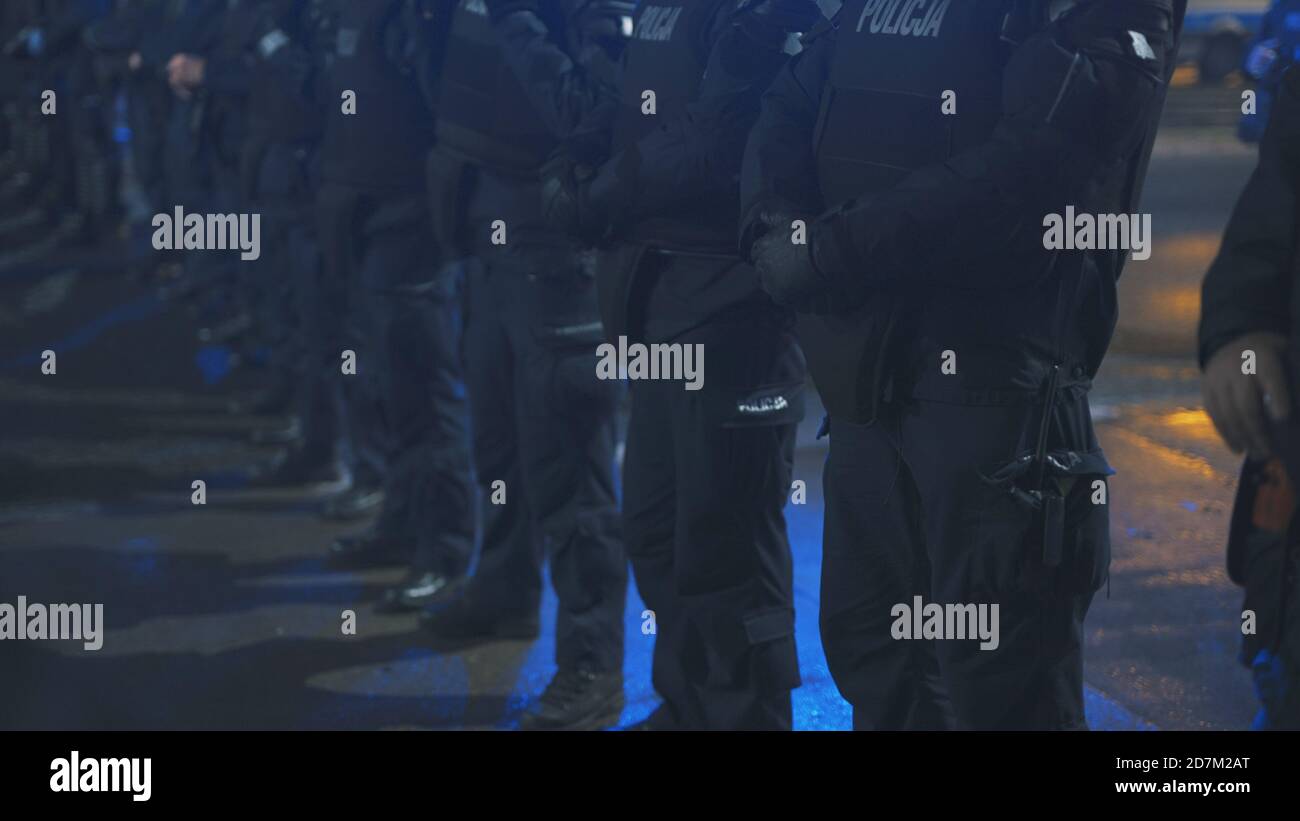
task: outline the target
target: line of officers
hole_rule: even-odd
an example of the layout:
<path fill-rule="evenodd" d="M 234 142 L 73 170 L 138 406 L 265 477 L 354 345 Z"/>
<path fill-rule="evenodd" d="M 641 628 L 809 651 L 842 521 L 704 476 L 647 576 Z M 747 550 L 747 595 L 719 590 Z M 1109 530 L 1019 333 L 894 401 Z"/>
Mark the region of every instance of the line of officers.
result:
<path fill-rule="evenodd" d="M 1106 507 L 1089 502 L 1109 470 L 1092 430 L 1085 396 L 1113 329 L 1122 252 L 1044 252 L 1041 216 L 1074 205 L 1098 213 L 1130 213 L 1140 187 L 1182 20 L 1178 0 L 848 1 L 829 18 L 810 0 L 147 0 L 123 4 L 101 22 L 102 42 L 126 39 L 126 69 L 171 87 L 160 147 L 171 163 L 151 195 L 157 211 L 261 213 L 263 256 L 227 276 L 272 347 L 297 417 L 286 458 L 260 478 L 272 484 L 310 480 L 342 460 L 353 482 L 325 511 L 338 517 L 378 512 L 369 528 L 328 548 L 340 566 L 408 562 L 412 572 L 379 605 L 412 613 L 438 638 L 461 642 L 537 636 L 544 560 L 558 596 L 556 675 L 522 717 L 523 728 L 597 728 L 617 722 L 621 707 L 627 561 L 657 626 L 652 682 L 663 702 L 641 728 L 790 729 L 798 672 L 790 552 L 784 515 L 809 368 L 830 415 L 820 627 L 830 670 L 859 728 L 1083 728 L 1082 621 L 1109 562 Z M 597 378 L 595 347 L 614 339 L 703 346 L 706 366 L 702 391 L 671 380 L 631 380 L 620 498 L 614 474 L 623 383 Z M 1001 643 L 896 640 L 893 606 L 914 600 L 1000 605 Z M 343 351 L 356 352 L 356 374 L 339 367 Z"/>
<path fill-rule="evenodd" d="M 105 76 L 81 38 L 86 26 L 103 17 L 107 9 L 94 2 L 41 3 L 36 0 L 18 0 L 0 6 L 0 270 L 29 262 L 60 247 L 87 242 L 106 230 L 119 215 L 115 204 L 117 189 L 109 123 L 112 117 L 103 92 Z M 55 106 L 62 99 L 61 117 L 44 116 L 43 106 Z"/>

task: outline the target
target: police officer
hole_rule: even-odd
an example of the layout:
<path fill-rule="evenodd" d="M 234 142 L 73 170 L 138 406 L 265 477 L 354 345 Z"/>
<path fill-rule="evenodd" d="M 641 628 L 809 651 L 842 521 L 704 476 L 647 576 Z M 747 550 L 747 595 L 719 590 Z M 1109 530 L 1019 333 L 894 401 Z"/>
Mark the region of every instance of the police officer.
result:
<path fill-rule="evenodd" d="M 210 141 L 205 119 L 207 90 L 203 89 L 206 65 L 204 56 L 214 48 L 222 23 L 223 4 L 216 0 L 180 0 L 159 39 L 149 65 L 157 69 L 173 96 L 165 140 L 164 171 L 166 182 L 163 202 L 169 205 L 181 204 L 189 211 L 207 213 L 214 200 Z"/>
<path fill-rule="evenodd" d="M 600 338 L 592 255 L 572 238 L 547 226 L 541 212 L 539 169 L 556 145 L 555 137 L 615 98 L 614 62 L 622 43 L 621 16 L 600 2 L 460 0 L 455 6 L 447 52 L 438 87 L 438 146 L 431 159 L 431 177 L 440 234 L 448 244 L 470 239 L 459 253 L 467 259 L 466 355 L 475 463 L 484 503 L 482 548 L 476 571 L 459 598 L 428 613 L 425 624 L 439 637 L 469 640 L 536 636 L 541 595 L 541 543 L 546 545 L 559 604 L 556 632 L 558 673 L 523 718 L 523 728 L 594 728 L 617 721 L 622 705 L 623 614 L 627 575 L 614 488 L 615 416 L 620 383 L 597 379 L 594 352 Z M 542 111 L 534 107 L 506 61 L 505 49 L 530 65 L 529 82 L 553 94 L 557 102 Z M 561 112 L 565 122 L 549 121 L 550 112 Z"/>
<path fill-rule="evenodd" d="M 37 77 L 32 58 L 33 33 L 39 30 L 41 10 L 36 0 L 21 0 L 3 5 L 3 20 L 0 34 L 0 99 L 3 103 L 4 131 L 4 154 L 0 169 L 4 176 L 0 183 L 0 236 L 11 232 L 6 227 L 13 217 L 31 208 L 30 194 L 49 159 L 48 130 L 41 116 Z"/>
<path fill-rule="evenodd" d="M 111 12 L 107 0 L 46 0 L 27 4 L 24 16 L 28 23 L 11 36 L 4 49 L 7 57 L 29 63 L 19 80 L 18 120 L 30 139 L 26 181 L 36 200 L 26 199 L 22 210 L 0 220 L 0 240 L 10 251 L 40 235 L 38 246 L 47 250 L 70 243 L 90 240 L 109 223 L 114 202 L 113 161 L 104 95 L 100 93 L 90 53 L 82 44 L 83 30 Z M 19 261 L 6 253 L 5 263 Z"/>
<path fill-rule="evenodd" d="M 594 170 L 581 155 L 591 136 L 581 132 L 550 169 L 546 189 L 549 212 L 572 230 L 617 240 L 601 261 L 601 294 L 605 325 L 611 341 L 683 345 L 706 354 L 702 384 L 689 389 L 683 381 L 633 380 L 625 471 L 624 517 L 629 553 L 640 590 L 657 623 L 653 681 L 664 702 L 642 729 L 791 729 L 790 690 L 800 683 L 795 643 L 791 556 L 782 512 L 791 481 L 796 426 L 802 416 L 805 364 L 791 332 L 791 316 L 763 294 L 753 270 L 736 253 L 740 159 L 763 92 L 797 46 L 797 36 L 822 18 L 812 1 L 655 0 L 639 6 L 624 63 L 621 104 L 613 128 L 613 157 Z"/>
<path fill-rule="evenodd" d="M 255 439 L 290 444 L 290 453 L 265 482 L 294 484 L 333 477 L 337 458 L 339 398 L 330 390 L 339 383 L 328 375 L 339 366 L 324 342 L 326 332 L 319 324 L 328 314 L 320 305 L 321 260 L 314 205 L 320 177 L 320 147 L 324 124 L 323 94 L 317 84 L 336 42 L 337 4 L 332 0 L 266 0 L 255 10 L 252 80 L 249 98 L 248 135 L 241 160 L 242 197 L 262 218 L 262 250 L 255 272 L 264 298 L 256 305 L 259 329 L 270 349 L 272 371 L 294 396 L 290 421 L 281 428 L 257 429 Z"/>
<path fill-rule="evenodd" d="M 163 209 L 163 176 L 161 160 L 171 95 L 164 82 L 165 65 L 171 54 L 162 54 L 160 47 L 178 9 L 173 0 L 118 0 L 113 15 L 87 28 L 85 39 L 105 71 L 114 77 L 125 103 L 125 123 L 130 133 L 129 147 L 132 178 L 150 218 Z"/>
<path fill-rule="evenodd" d="M 1257 729 L 1300 729 L 1300 619 L 1295 520 L 1295 480 L 1300 474 L 1300 438 L 1295 434 L 1299 312 L 1295 283 L 1297 240 L 1295 190 L 1300 174 L 1293 147 L 1300 141 L 1300 72 L 1293 67 L 1282 75 L 1274 111 L 1262 141 L 1259 161 L 1234 210 L 1220 251 L 1204 281 L 1199 341 L 1205 408 L 1232 451 L 1247 454 L 1228 537 L 1228 575 L 1246 591 L 1243 608 L 1256 614 L 1256 629 L 1242 638 L 1240 661 L 1252 671 L 1261 705 L 1253 727 Z"/>
<path fill-rule="evenodd" d="M 211 28 L 199 34 L 197 49 L 174 54 L 165 65 L 168 84 L 187 110 L 200 168 L 195 180 L 203 193 L 197 204 L 208 213 L 248 212 L 250 204 L 241 166 L 251 126 L 248 109 L 252 91 L 257 39 L 265 16 L 258 0 L 228 0 L 210 11 Z M 200 340 L 211 343 L 235 343 L 246 356 L 240 358 L 240 363 L 262 364 L 267 348 L 277 343 L 284 321 L 274 316 L 282 278 L 264 275 L 265 264 L 234 263 L 229 255 L 200 254 L 197 269 L 212 279 L 208 323 L 200 331 Z"/>
<path fill-rule="evenodd" d="M 1073 205 L 1080 214 L 1131 214 L 1175 57 L 1183 4 L 1174 0 L 995 0 L 989 2 L 853 0 L 806 38 L 805 49 L 770 88 L 745 158 L 744 238 L 768 293 L 801 311 L 800 338 L 829 415 L 830 451 L 825 470 L 826 505 L 820 622 L 829 667 L 860 728 L 1083 728 L 1082 623 L 1094 593 L 1107 576 L 1109 556 L 1104 478 L 1111 472 L 1093 432 L 1086 395 L 1115 327 L 1116 279 L 1128 249 L 1056 250 L 1043 227 Z"/>
<path fill-rule="evenodd" d="M 336 370 L 347 350 L 356 353 L 356 375 L 339 376 L 350 389 L 349 412 L 370 403 L 382 422 L 383 507 L 374 528 L 355 540 L 335 542 L 330 553 L 338 563 L 365 564 L 412 556 L 409 578 L 385 593 L 383 607 L 413 611 L 427 604 L 465 573 L 472 545 L 473 505 L 464 389 L 459 358 L 461 329 L 459 280 L 439 264 L 439 252 L 432 235 L 424 168 L 434 136 L 434 120 L 421 84 L 423 70 L 438 58 L 447 22 L 430 6 L 414 0 L 387 0 L 373 3 L 343 3 L 340 9 L 336 51 L 326 78 L 327 111 L 322 160 L 324 184 L 319 197 L 319 228 L 325 256 L 325 286 L 351 332 L 336 328 L 331 348 Z"/>
<path fill-rule="evenodd" d="M 323 263 L 314 316 L 308 318 L 329 376 L 330 393 L 337 396 L 340 454 L 348 468 L 350 481 L 345 491 L 325 503 L 322 514 L 329 520 L 348 521 L 379 515 L 366 529 L 335 539 L 328 548 L 329 560 L 342 567 L 409 561 L 413 545 L 406 530 L 407 508 L 401 498 L 386 499 L 387 457 L 391 445 L 381 413 L 380 378 L 390 357 L 366 355 L 377 340 L 367 333 L 372 313 L 369 307 L 383 285 L 368 289 L 361 286 L 359 267 L 362 257 L 356 239 L 361 192 L 371 189 L 404 196 L 410 207 L 418 180 L 408 180 L 394 189 L 390 182 L 404 175 L 392 170 L 410 164 L 427 149 L 429 122 L 421 104 L 409 118 L 397 115 L 393 95 L 406 94 L 409 104 L 419 99 L 409 77 L 377 100 L 385 103 L 386 123 L 373 116 L 357 121 L 355 114 L 343 113 L 341 95 L 354 91 L 352 75 L 377 71 L 406 72 L 405 57 L 390 66 L 374 58 L 377 50 L 391 46 L 376 41 L 382 34 L 368 30 L 366 43 L 359 42 L 362 26 L 378 27 L 406 36 L 399 23 L 388 24 L 401 11 L 389 3 L 370 9 L 373 19 L 343 20 L 340 2 L 338 27 L 330 55 L 320 70 L 320 93 L 326 116 L 322 164 L 322 185 L 316 201 L 318 228 L 322 242 Z M 370 362 L 343 380 L 337 379 L 346 350 Z M 404 273 L 399 268 L 387 275 L 419 280 L 423 267 L 430 264 L 426 248 Z M 419 213 L 413 211 L 401 218 L 417 238 Z M 398 149 L 391 157 L 376 148 L 391 140 Z M 355 154 L 357 144 L 372 146 L 368 152 Z M 368 77 L 371 86 L 384 85 L 376 78 Z M 415 137 L 402 137 L 415 126 Z M 348 129 L 362 132 L 353 138 Z"/>

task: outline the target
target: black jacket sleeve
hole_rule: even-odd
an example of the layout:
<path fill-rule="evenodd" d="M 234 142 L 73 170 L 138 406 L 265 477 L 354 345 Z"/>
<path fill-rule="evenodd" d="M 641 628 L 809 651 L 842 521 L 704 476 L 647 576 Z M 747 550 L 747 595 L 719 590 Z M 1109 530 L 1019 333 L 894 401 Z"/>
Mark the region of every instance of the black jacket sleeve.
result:
<path fill-rule="evenodd" d="M 676 204 L 702 195 L 735 188 L 740 175 L 745 142 L 758 116 L 761 96 L 790 57 L 784 48 L 787 34 L 746 7 L 739 10 L 724 4 L 708 33 L 704 48 L 710 56 L 699 98 L 682 114 L 664 123 L 611 161 L 601 175 L 618 174 L 622 202 L 613 206 L 622 215 L 634 217 L 657 214 Z M 816 6 L 807 5 L 815 16 Z"/>
<path fill-rule="evenodd" d="M 566 16 L 567 31 L 558 31 L 559 25 L 547 22 L 549 15 L 540 14 L 526 7 L 493 14 L 504 56 L 537 111 L 557 140 L 573 139 L 577 135 L 601 130 L 598 124 L 609 121 L 618 104 L 618 63 L 623 43 L 621 8 L 616 4 L 591 3 Z"/>
<path fill-rule="evenodd" d="M 1246 332 L 1269 331 L 1292 335 L 1291 321 L 1288 310 L 1293 285 L 1297 224 L 1297 188 L 1300 184 L 1300 72 L 1293 68 L 1284 73 L 1275 105 L 1261 145 L 1259 162 L 1235 207 L 1220 250 L 1207 275 L 1202 287 L 1202 315 L 1199 330 L 1199 356 L 1203 367 L 1219 348 Z"/>
<path fill-rule="evenodd" d="M 832 21 L 824 20 L 803 37 L 803 50 L 788 62 L 762 96 L 759 114 L 750 134 L 744 156 L 741 180 L 741 251 L 747 256 L 755 238 L 758 217 L 765 209 L 818 214 L 826 207 L 818 186 L 814 149 L 814 133 L 835 47 L 836 31 Z"/>

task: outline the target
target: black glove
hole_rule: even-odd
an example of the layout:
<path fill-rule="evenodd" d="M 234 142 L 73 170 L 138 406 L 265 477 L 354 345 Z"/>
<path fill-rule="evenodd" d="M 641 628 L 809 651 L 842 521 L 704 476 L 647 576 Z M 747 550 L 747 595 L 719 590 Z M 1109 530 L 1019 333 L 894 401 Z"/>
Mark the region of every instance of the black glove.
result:
<path fill-rule="evenodd" d="M 599 166 L 575 158 L 571 151 L 561 150 L 542 167 L 541 182 L 543 215 L 550 226 L 571 236 L 593 243 L 604 240 L 611 231 L 619 231 L 630 217 L 631 203 L 635 201 L 635 186 L 627 181 L 636 179 L 639 155 L 634 145 Z"/>
<path fill-rule="evenodd" d="M 564 152 L 559 152 L 543 165 L 541 172 L 542 213 L 548 225 L 558 231 L 571 236 L 578 236 L 582 229 L 582 201 L 584 197 L 580 177 L 584 172 L 581 166 Z"/>
<path fill-rule="evenodd" d="M 823 312 L 828 309 L 831 295 L 831 284 L 816 267 L 813 255 L 814 232 L 819 226 L 814 217 L 781 211 L 764 211 L 759 218 L 766 230 L 752 247 L 753 262 L 764 291 L 778 304 L 803 312 Z M 805 243 L 796 242 L 794 222 L 801 219 L 806 227 Z"/>
<path fill-rule="evenodd" d="M 807 32 L 822 19 L 821 11 L 813 0 L 759 0 L 745 9 L 739 17 L 737 23 L 744 32 L 754 41 L 775 50 L 783 48 L 789 35 Z"/>

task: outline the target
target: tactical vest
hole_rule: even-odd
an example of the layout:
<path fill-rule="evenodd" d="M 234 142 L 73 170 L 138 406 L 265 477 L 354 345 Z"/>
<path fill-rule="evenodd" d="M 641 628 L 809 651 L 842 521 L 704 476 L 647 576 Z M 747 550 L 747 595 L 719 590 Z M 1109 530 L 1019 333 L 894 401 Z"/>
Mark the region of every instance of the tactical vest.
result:
<path fill-rule="evenodd" d="M 840 314 L 801 317 L 799 331 L 814 377 L 832 417 L 864 422 L 874 418 L 880 401 L 892 395 L 969 404 L 1020 402 L 1042 393 L 1059 373 L 1061 391 L 1086 387 L 1106 350 L 1115 324 L 1116 283 L 1125 253 L 1110 251 L 1064 253 L 1020 247 L 1015 258 L 1001 251 L 964 263 L 960 271 L 925 272 L 932 285 L 913 289 L 904 281 L 899 288 L 872 294 L 870 305 Z M 843 6 L 815 139 L 818 179 L 828 208 L 892 188 L 914 170 L 939 163 L 988 141 L 1000 118 L 1003 75 L 1017 43 L 1048 23 L 1017 27 L 1029 13 L 1073 6 L 1024 0 L 851 0 Z M 1098 166 L 1080 205 L 1100 213 L 1130 213 L 1136 203 L 1159 116 L 1158 104 L 1142 124 L 1143 143 L 1127 163 Z M 941 352 L 959 349 L 963 364 L 949 376 L 939 366 Z M 965 289 L 962 279 L 1010 283 L 1002 289 Z M 1175 50 L 1185 1 L 1175 0 Z M 1165 65 L 1167 84 L 1174 60 Z"/>
<path fill-rule="evenodd" d="M 1000 118 L 1002 73 L 1012 50 L 1000 40 L 1012 0 L 848 0 L 841 11 L 834 60 L 824 98 L 816 144 L 819 181 L 828 207 L 834 208 L 846 200 L 893 187 L 912 170 L 942 162 L 953 155 L 986 141 Z M 945 104 L 958 107 L 959 116 L 945 112 Z"/>
<path fill-rule="evenodd" d="M 349 184 L 387 188 L 423 188 L 425 158 L 434 141 L 433 116 L 421 92 L 414 67 L 396 64 L 388 49 L 389 26 L 399 25 L 402 0 L 372 0 L 341 3 L 334 60 L 327 74 L 326 125 L 322 158 L 325 179 Z M 343 113 L 344 92 L 355 92 L 356 113 Z"/>
<path fill-rule="evenodd" d="M 500 41 L 491 23 L 484 0 L 459 0 L 453 13 L 438 95 L 439 101 L 438 140 L 440 147 L 474 163 L 507 173 L 534 175 L 556 147 L 556 141 L 531 103 L 503 56 Z M 555 3 L 543 3 L 543 19 L 553 34 L 562 35 L 565 22 Z"/>
<path fill-rule="evenodd" d="M 638 8 L 634 29 L 625 52 L 622 91 L 623 107 L 615 129 L 614 150 L 623 150 L 658 127 L 684 114 L 688 106 L 697 100 L 710 55 L 709 33 L 720 9 L 730 0 L 649 0 Z M 738 190 L 729 189 L 679 204 L 671 213 L 652 216 L 631 227 L 628 236 L 633 241 L 672 249 L 730 251 L 735 248 L 735 227 L 739 219 Z M 643 113 L 645 91 L 655 92 L 655 114 Z"/>
<path fill-rule="evenodd" d="M 839 13 L 836 46 L 814 138 L 818 181 L 827 207 L 833 209 L 850 200 L 892 188 L 915 169 L 939 163 L 988 139 L 1000 117 L 1002 74 L 1012 50 L 1001 38 L 1014 0 L 848 0 Z M 879 294 L 868 305 L 844 315 L 800 316 L 799 333 L 812 374 L 832 417 L 862 423 L 874 417 L 880 400 L 891 391 L 891 379 L 917 328 L 916 307 L 900 294 Z M 945 103 L 958 106 L 959 116 L 945 114 Z"/>

